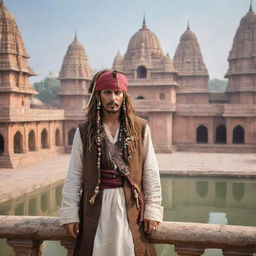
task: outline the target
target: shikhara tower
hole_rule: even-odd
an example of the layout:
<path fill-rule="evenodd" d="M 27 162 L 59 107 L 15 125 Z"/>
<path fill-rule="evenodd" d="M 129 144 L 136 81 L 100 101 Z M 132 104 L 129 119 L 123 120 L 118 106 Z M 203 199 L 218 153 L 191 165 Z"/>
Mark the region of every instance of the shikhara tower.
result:
<path fill-rule="evenodd" d="M 20 164 L 31 162 L 39 159 L 49 153 L 54 153 L 63 152 L 61 146 L 63 142 L 62 136 L 62 121 L 64 117 L 62 110 L 56 110 L 32 109 L 30 106 L 30 97 L 34 94 L 38 94 L 28 81 L 29 77 L 36 74 L 32 70 L 28 65 L 28 61 L 29 57 L 24 45 L 23 41 L 14 17 L 10 11 L 6 7 L 2 1 L 0 1 L 0 34 L 1 38 L 0 43 L 0 124 L 0 167 L 14 167 Z"/>
<path fill-rule="evenodd" d="M 92 78 L 92 70 L 88 60 L 87 55 L 83 46 L 79 41 L 76 34 L 73 42 L 69 46 L 65 56 L 63 62 L 59 75 L 59 79 L 61 82 L 61 88 L 59 93 L 61 100 L 60 108 L 64 109 L 65 117 L 64 125 L 65 143 L 65 148 L 68 153 L 70 151 L 73 140 L 74 133 L 78 122 L 85 119 L 85 108 L 87 104 L 89 97 L 88 89 L 90 82 Z"/>

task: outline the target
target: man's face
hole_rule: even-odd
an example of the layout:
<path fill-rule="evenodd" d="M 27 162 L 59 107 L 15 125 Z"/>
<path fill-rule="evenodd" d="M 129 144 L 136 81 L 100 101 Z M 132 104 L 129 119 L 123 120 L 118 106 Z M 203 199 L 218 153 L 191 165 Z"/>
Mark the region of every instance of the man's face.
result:
<path fill-rule="evenodd" d="M 120 109 L 122 105 L 123 98 L 124 96 L 122 91 L 118 90 L 112 90 L 106 89 L 108 90 L 102 90 L 100 93 L 100 97 L 103 108 L 103 110 L 109 113 L 117 113 Z"/>

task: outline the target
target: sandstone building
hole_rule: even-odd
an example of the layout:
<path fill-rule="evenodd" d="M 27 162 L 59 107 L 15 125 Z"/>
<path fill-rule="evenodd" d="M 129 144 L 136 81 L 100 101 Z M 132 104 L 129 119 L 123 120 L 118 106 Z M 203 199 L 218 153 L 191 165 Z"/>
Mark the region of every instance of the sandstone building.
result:
<path fill-rule="evenodd" d="M 225 93 L 211 93 L 208 88 L 208 71 L 203 59 L 197 38 L 188 25 L 186 30 L 182 35 L 173 59 L 168 54 L 164 54 L 157 36 L 148 28 L 144 18 L 142 26 L 131 38 L 126 52 L 123 57 L 118 51 L 113 63 L 113 67 L 127 74 L 130 86 L 129 91 L 133 98 L 138 115 L 148 120 L 152 130 L 152 135 L 155 148 L 158 152 L 171 152 L 175 150 L 225 152 L 256 152 L 256 67 L 255 62 L 256 46 L 256 16 L 251 7 L 246 15 L 242 18 L 234 38 L 233 45 L 228 57 L 229 68 L 226 74 L 228 85 Z M 0 167 L 12 167 L 58 153 L 69 152 L 77 123 L 84 119 L 84 108 L 89 97 L 88 86 L 92 77 L 92 71 L 84 48 L 76 36 L 68 48 L 59 75 L 61 86 L 59 93 L 61 104 L 60 109 L 36 109 L 30 103 L 30 96 L 37 93 L 28 82 L 29 77 L 35 75 L 33 71 L 28 65 L 28 55 L 14 17 L 8 10 L 2 1 L 0 1 L 0 98 Z"/>

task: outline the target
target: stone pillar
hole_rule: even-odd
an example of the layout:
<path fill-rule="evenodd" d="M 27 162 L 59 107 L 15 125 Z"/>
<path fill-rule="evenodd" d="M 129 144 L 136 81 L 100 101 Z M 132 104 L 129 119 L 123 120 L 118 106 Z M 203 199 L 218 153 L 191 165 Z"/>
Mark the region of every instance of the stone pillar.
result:
<path fill-rule="evenodd" d="M 214 144 L 215 131 L 213 126 L 214 126 L 213 118 L 211 118 L 209 122 L 208 133 L 208 144 Z"/>
<path fill-rule="evenodd" d="M 36 128 L 35 135 L 36 139 L 35 137 L 36 141 L 36 151 L 39 151 L 41 147 L 40 144 L 41 144 L 41 140 L 40 137 L 41 139 L 41 134 L 39 132 L 39 122 L 36 122 Z"/>
<path fill-rule="evenodd" d="M 203 255 L 205 249 L 200 248 L 196 248 L 196 246 L 190 245 L 192 246 L 185 245 L 187 246 L 183 245 L 185 246 L 175 246 L 175 252 L 180 256 L 199 256 Z"/>
<path fill-rule="evenodd" d="M 48 131 L 48 148 L 51 149 L 52 149 L 53 145 L 54 145 L 53 142 L 53 136 L 52 133 L 53 135 L 52 131 L 53 127 L 52 128 L 53 125 L 52 124 L 54 123 L 50 122 L 49 121 L 48 128 L 49 126 Z"/>
<path fill-rule="evenodd" d="M 8 239 L 7 242 L 14 250 L 16 256 L 41 256 L 42 254 L 42 241 L 29 240 L 25 240 L 19 239 L 21 240 L 13 239 Z"/>
<path fill-rule="evenodd" d="M 233 135 L 233 131 L 232 126 L 231 118 L 227 118 L 226 125 L 226 132 L 227 140 L 227 144 L 232 144 Z"/>
<path fill-rule="evenodd" d="M 23 143 L 23 151 L 21 152 L 25 153 L 28 153 L 28 146 L 29 148 L 28 143 L 28 128 L 26 123 L 23 128 L 24 135 L 23 138 L 24 138 Z"/>
<path fill-rule="evenodd" d="M 66 249 L 67 249 L 67 256 L 73 256 L 73 254 L 75 247 L 75 241 L 61 241 L 61 245 Z"/>

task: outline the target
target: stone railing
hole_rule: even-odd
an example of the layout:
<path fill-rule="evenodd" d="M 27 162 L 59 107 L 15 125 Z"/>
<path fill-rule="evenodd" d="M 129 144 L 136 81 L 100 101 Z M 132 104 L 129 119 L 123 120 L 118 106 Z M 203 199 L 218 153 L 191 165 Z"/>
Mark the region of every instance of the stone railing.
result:
<path fill-rule="evenodd" d="M 176 253 L 181 256 L 198 256 L 203 254 L 205 249 L 212 248 L 217 248 L 222 249 L 224 256 L 252 256 L 256 249 L 256 227 L 234 226 L 224 225 L 189 223 L 169 222 L 162 222 L 159 226 L 157 231 L 150 236 L 151 242 L 157 244 L 174 244 Z M 67 249 L 67 255 L 71 256 L 74 248 L 74 241 L 66 232 L 64 228 L 60 226 L 58 217 L 41 217 L 19 216 L 0 216 L 0 238 L 6 238 L 8 243 L 14 250 L 16 256 L 38 256 L 42 254 L 42 242 L 45 240 L 56 240 L 61 241 L 61 245 Z"/>

